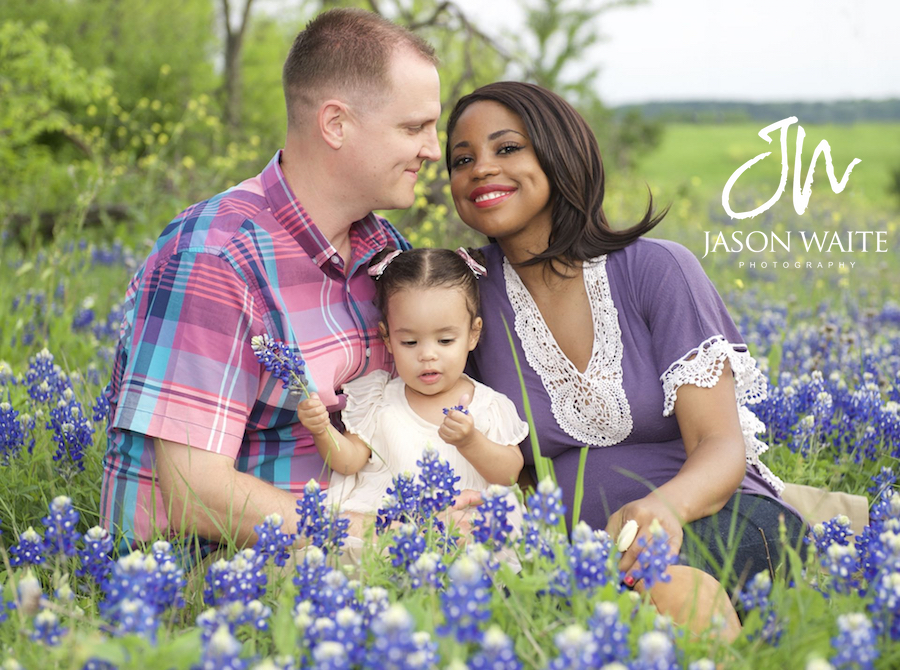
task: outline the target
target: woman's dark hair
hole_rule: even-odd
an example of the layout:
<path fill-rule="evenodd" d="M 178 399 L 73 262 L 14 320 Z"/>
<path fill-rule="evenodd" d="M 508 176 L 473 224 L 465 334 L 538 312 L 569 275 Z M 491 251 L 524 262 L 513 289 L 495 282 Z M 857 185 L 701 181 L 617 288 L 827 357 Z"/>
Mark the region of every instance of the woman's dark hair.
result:
<path fill-rule="evenodd" d="M 391 296 L 400 290 L 412 288 L 459 288 L 465 296 L 468 310 L 472 321 L 478 316 L 480 309 L 480 297 L 477 277 L 462 257 L 450 249 L 419 248 L 401 252 L 385 267 L 381 275 L 375 279 L 376 289 L 375 303 L 386 320 L 388 303 Z M 368 267 L 373 268 L 390 253 L 395 250 L 388 248 L 376 254 Z M 469 249 L 469 254 L 483 267 L 484 261 L 483 253 L 475 249 Z"/>
<path fill-rule="evenodd" d="M 668 212 L 668 206 L 660 214 L 654 214 L 652 192 L 646 213 L 639 223 L 625 230 L 613 230 L 609 225 L 602 208 L 605 190 L 605 175 L 597 141 L 590 127 L 573 107 L 557 94 L 536 85 L 520 82 L 498 82 L 481 87 L 457 102 L 448 119 L 446 155 L 448 172 L 452 172 L 450 151 L 453 132 L 462 112 L 478 101 L 495 101 L 519 116 L 527 130 L 539 163 L 550 184 L 552 208 L 552 226 L 547 249 L 522 264 L 529 265 L 547 262 L 555 272 L 554 261 L 570 267 L 577 261 L 585 261 L 625 247 L 657 225 Z"/>

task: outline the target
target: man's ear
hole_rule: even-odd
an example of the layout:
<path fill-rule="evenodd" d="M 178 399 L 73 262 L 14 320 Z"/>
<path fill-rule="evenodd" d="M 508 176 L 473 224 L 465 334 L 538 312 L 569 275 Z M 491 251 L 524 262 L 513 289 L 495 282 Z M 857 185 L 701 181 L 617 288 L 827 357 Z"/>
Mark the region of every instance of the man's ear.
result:
<path fill-rule="evenodd" d="M 389 352 L 389 353 L 393 354 L 389 334 L 387 328 L 384 322 L 380 321 L 378 326 L 379 334 L 383 341 Z"/>
<path fill-rule="evenodd" d="M 476 317 L 473 321 L 470 330 L 468 351 L 472 351 L 476 347 L 479 341 L 483 325 L 483 321 L 481 317 Z"/>
<path fill-rule="evenodd" d="M 325 101 L 320 107 L 317 116 L 318 128 L 325 142 L 333 149 L 340 149 L 346 138 L 346 125 L 349 118 L 349 111 L 346 103 L 335 99 Z"/>

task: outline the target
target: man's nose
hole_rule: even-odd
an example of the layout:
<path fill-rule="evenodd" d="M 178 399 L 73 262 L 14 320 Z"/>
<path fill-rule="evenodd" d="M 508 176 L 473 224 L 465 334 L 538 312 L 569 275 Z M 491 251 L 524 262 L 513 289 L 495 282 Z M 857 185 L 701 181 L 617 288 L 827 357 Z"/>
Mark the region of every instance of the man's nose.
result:
<path fill-rule="evenodd" d="M 436 127 L 432 127 L 427 133 L 426 139 L 419 153 L 420 157 L 426 160 L 436 162 L 440 160 L 441 156 L 440 144 L 438 140 L 437 131 Z"/>

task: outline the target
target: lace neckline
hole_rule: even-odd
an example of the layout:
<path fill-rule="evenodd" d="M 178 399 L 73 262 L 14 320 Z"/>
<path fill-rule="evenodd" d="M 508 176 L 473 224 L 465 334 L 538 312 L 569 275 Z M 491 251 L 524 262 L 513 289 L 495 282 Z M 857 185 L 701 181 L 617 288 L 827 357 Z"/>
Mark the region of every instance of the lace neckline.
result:
<path fill-rule="evenodd" d="M 617 311 L 611 297 L 604 256 L 583 265 L 583 279 L 591 308 L 594 336 L 591 356 L 584 372 L 580 372 L 559 346 L 531 295 L 507 259 L 502 259 L 507 296 L 515 314 L 515 329 L 528 363 L 540 377 L 551 401 L 551 410 L 559 426 L 569 435 L 580 443 L 595 446 L 607 446 L 619 443 L 631 433 L 633 423 L 629 405 L 622 383 L 622 359 L 623 349 Z"/>

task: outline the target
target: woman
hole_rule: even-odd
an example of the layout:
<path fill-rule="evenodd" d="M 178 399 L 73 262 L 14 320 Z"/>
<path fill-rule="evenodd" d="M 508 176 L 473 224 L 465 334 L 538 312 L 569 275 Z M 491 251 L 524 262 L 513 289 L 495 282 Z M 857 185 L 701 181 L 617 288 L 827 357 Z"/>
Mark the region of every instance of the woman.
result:
<path fill-rule="evenodd" d="M 447 160 L 454 203 L 463 221 L 493 241 L 485 250 L 488 274 L 481 282 L 484 320 L 482 343 L 469 359 L 472 375 L 511 398 L 524 416 L 522 393 L 505 323 L 512 335 L 543 455 L 551 458 L 571 516 L 580 447 L 589 445 L 581 519 L 616 536 L 627 520 L 637 521 L 640 536 L 647 536 L 652 519 L 658 519 L 670 537 L 671 548 L 693 567 L 673 566 L 671 583 L 654 586 L 650 595 L 661 610 L 686 623 L 696 605 L 692 626 L 703 629 L 715 611 L 724 617 L 730 638 L 740 629 L 736 614 L 716 581 L 730 551 L 734 556 L 734 570 L 723 578 L 728 589 L 760 570 L 772 569 L 779 557 L 778 518 L 784 516 L 792 544 L 803 530 L 803 521 L 777 498 L 782 484 L 758 459 L 766 447 L 753 436 L 763 427 L 745 406 L 762 398 L 766 385 L 724 305 L 694 256 L 679 244 L 642 238 L 666 213 L 653 216 L 652 199 L 642 222 L 625 231 L 611 231 L 603 213 L 604 175 L 596 139 L 584 120 L 560 97 L 535 85 L 502 81 L 479 89 L 457 102 L 448 122 Z M 636 540 L 620 561 L 627 585 L 641 547 Z M 532 465 L 530 449 L 524 449 L 527 464 Z"/>

